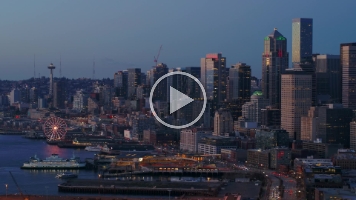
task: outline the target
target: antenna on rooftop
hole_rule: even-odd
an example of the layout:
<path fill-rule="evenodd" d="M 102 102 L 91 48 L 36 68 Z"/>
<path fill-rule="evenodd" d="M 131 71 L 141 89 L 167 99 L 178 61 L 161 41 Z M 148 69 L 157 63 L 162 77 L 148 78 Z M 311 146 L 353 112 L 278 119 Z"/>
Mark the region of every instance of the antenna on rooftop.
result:
<path fill-rule="evenodd" d="M 59 71 L 59 75 L 60 73 L 59 77 L 62 78 L 61 64 L 61 53 L 60 56 L 60 62 L 59 65 L 60 63 Z"/>
<path fill-rule="evenodd" d="M 94 81 L 95 77 L 95 55 L 93 61 L 93 67 L 92 78 Z"/>
<path fill-rule="evenodd" d="M 36 77 L 36 72 L 35 63 L 36 57 L 34 53 L 34 80 Z"/>

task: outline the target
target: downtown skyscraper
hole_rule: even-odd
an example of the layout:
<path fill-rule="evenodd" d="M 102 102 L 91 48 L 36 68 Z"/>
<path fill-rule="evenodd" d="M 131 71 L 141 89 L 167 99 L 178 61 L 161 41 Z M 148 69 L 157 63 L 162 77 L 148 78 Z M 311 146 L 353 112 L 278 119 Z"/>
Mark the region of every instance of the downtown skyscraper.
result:
<path fill-rule="evenodd" d="M 296 18 L 292 20 L 292 63 L 295 64 L 302 63 L 306 61 L 308 61 L 312 58 L 313 44 L 313 19 L 309 18 Z"/>
<path fill-rule="evenodd" d="M 207 54 L 205 58 L 201 58 L 201 82 L 206 92 L 206 95 L 208 102 L 211 102 L 211 110 L 212 108 L 211 117 L 218 108 L 224 101 L 226 98 L 226 76 L 227 72 L 226 67 L 226 58 L 222 57 L 222 53 L 217 53 L 213 54 Z"/>
<path fill-rule="evenodd" d="M 281 74 L 288 68 L 289 56 L 287 49 L 287 39 L 275 28 L 273 32 L 269 35 L 265 37 L 264 42 L 264 51 L 262 55 L 262 90 L 264 98 L 269 99 L 269 105 L 273 108 L 280 109 L 281 99 Z"/>
<path fill-rule="evenodd" d="M 342 73 L 342 103 L 344 108 L 350 108 L 354 110 L 356 109 L 356 43 L 345 43 L 340 45 L 340 54 Z"/>
<path fill-rule="evenodd" d="M 136 96 L 136 90 L 139 85 L 141 85 L 141 69 L 139 68 L 131 68 L 127 70 L 128 72 L 128 82 L 127 86 L 128 98 L 135 98 Z"/>

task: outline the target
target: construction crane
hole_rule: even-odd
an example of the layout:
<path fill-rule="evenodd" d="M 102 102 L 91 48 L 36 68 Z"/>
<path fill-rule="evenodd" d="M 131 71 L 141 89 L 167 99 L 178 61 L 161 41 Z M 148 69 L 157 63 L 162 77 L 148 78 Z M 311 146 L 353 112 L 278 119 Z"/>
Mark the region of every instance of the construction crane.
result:
<path fill-rule="evenodd" d="M 26 200 L 30 199 L 28 197 L 24 197 L 23 193 L 19 186 L 12 173 L 11 172 L 10 170 L 9 172 L 18 190 L 20 194 L 22 199 Z"/>
<path fill-rule="evenodd" d="M 157 54 L 157 56 L 154 56 L 155 67 L 156 65 L 157 67 L 158 62 L 158 58 L 159 58 L 162 47 L 162 45 L 161 45 Z"/>

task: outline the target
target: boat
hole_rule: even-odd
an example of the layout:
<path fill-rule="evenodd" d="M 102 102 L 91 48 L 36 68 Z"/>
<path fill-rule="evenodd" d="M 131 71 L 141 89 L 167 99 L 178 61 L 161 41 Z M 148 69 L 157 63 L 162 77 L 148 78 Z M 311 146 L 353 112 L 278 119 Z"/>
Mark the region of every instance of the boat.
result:
<path fill-rule="evenodd" d="M 86 145 L 85 150 L 88 151 L 98 152 L 102 150 L 102 148 L 99 144 L 98 146 L 87 146 Z"/>
<path fill-rule="evenodd" d="M 65 172 L 63 173 L 57 174 L 56 178 L 67 179 L 73 178 L 77 178 L 78 176 L 79 175 L 69 172 Z"/>
<path fill-rule="evenodd" d="M 39 159 L 36 155 L 33 157 L 31 157 L 29 161 L 24 163 L 22 167 L 20 168 L 25 169 L 72 169 L 85 168 L 86 164 L 85 162 L 81 162 L 79 157 L 75 157 L 73 153 L 73 158 L 68 159 L 64 159 L 58 156 L 58 154 L 53 154 L 50 156 L 43 160 Z"/>

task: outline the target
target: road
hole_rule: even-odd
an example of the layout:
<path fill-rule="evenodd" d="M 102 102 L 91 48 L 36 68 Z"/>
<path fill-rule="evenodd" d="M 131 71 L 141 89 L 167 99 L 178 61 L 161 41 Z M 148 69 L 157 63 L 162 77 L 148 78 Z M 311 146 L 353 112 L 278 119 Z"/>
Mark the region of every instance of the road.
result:
<path fill-rule="evenodd" d="M 272 183 L 270 188 L 269 191 L 269 199 L 274 200 L 280 200 L 280 180 L 284 181 L 283 182 L 283 186 L 284 190 L 283 195 L 283 200 L 297 200 L 297 193 L 301 191 L 297 190 L 296 180 L 287 176 L 284 175 L 271 170 L 265 169 L 256 169 L 248 167 L 242 166 L 242 168 L 246 168 L 249 170 L 247 171 L 261 172 L 271 179 Z"/>

